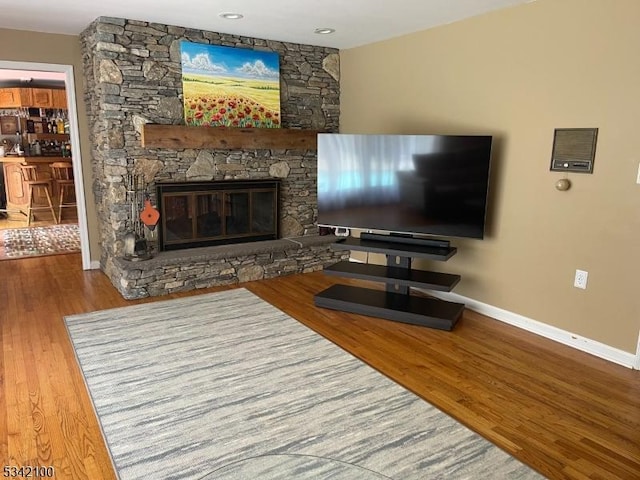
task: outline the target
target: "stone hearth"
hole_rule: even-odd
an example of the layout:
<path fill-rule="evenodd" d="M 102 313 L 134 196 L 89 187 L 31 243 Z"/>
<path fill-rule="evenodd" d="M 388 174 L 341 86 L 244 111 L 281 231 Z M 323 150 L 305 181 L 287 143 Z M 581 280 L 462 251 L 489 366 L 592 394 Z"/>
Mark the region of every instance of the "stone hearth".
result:
<path fill-rule="evenodd" d="M 325 266 L 348 259 L 349 251 L 334 251 L 328 246 L 337 239 L 332 235 L 324 236 L 312 235 L 293 238 L 181 250 L 160 253 L 150 260 L 133 262 L 118 258 L 114 261 L 118 269 L 122 274 L 116 287 L 125 298 L 130 299 L 161 295 L 169 293 L 251 281 L 295 273 L 305 273 L 320 270 Z"/>

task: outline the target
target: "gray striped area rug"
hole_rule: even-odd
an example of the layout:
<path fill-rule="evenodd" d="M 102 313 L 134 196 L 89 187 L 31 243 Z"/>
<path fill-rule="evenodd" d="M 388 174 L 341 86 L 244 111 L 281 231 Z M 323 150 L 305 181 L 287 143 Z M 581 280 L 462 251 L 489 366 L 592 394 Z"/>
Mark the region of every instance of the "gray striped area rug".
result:
<path fill-rule="evenodd" d="M 367 365 L 245 289 L 240 289 L 70 316 L 65 321 L 117 474 L 121 480 L 146 479 L 287 479 L 304 480 L 329 479 L 345 480 L 414 479 L 538 479 L 542 476 Z"/>

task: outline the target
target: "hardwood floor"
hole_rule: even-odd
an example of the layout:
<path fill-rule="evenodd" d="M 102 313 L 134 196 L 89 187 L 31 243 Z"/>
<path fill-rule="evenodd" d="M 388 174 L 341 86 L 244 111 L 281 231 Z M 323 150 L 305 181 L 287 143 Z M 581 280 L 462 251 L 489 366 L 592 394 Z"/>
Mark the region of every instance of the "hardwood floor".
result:
<path fill-rule="evenodd" d="M 8 216 L 0 211 L 0 230 L 6 229 L 27 228 L 27 220 L 25 215 L 14 213 Z M 34 227 L 55 225 L 56 224 L 49 212 L 45 211 L 46 212 L 39 212 L 31 222 L 29 226 Z M 58 223 L 78 223 L 77 212 L 75 209 L 67 208 L 63 213 L 63 219 Z"/>
<path fill-rule="evenodd" d="M 551 479 L 640 479 L 640 373 L 597 358 L 467 310 L 452 333 L 316 308 L 312 296 L 337 280 L 318 272 L 247 283 L 242 285 L 412 391 Z M 54 465 L 57 479 L 109 479 L 116 478 L 62 320 L 65 315 L 235 288 L 223 287 L 136 301 L 125 301 L 100 271 L 82 272 L 80 254 L 0 261 L 0 466 Z M 344 283 L 365 283 L 340 279 Z"/>

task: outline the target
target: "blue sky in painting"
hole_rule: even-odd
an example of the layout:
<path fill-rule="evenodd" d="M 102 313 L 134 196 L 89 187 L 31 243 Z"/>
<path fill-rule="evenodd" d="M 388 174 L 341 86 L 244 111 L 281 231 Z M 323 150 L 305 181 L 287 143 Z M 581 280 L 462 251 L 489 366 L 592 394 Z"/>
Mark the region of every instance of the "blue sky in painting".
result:
<path fill-rule="evenodd" d="M 279 76 L 279 58 L 277 53 L 260 51 L 244 48 L 227 47 L 186 42 L 181 42 L 181 60 L 183 72 L 188 73 L 207 75 L 236 77 L 267 80 L 277 80 Z"/>

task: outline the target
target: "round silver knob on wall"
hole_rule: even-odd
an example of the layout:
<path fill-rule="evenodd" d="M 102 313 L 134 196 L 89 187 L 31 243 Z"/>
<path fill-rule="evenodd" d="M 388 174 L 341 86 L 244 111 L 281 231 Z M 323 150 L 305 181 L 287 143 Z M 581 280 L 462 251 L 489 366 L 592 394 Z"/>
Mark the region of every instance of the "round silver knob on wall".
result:
<path fill-rule="evenodd" d="M 566 191 L 571 188 L 571 183 L 569 179 L 567 178 L 562 178 L 555 183 L 555 188 L 560 191 Z"/>

